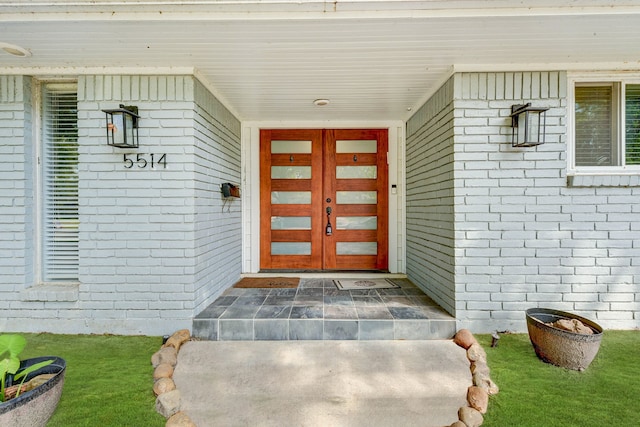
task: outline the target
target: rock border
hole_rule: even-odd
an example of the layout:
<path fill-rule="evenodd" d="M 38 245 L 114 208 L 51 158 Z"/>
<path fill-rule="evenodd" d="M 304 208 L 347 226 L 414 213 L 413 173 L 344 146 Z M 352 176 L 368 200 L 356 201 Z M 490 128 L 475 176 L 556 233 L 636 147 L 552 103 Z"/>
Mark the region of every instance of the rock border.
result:
<path fill-rule="evenodd" d="M 181 411 L 181 398 L 180 391 L 176 389 L 176 385 L 172 378 L 177 362 L 178 353 L 182 345 L 191 339 L 190 331 L 187 329 L 183 329 L 177 331 L 166 340 L 158 351 L 151 356 L 151 363 L 154 368 L 153 378 L 154 380 L 153 391 L 156 396 L 155 408 L 157 412 L 164 416 L 167 420 L 165 427 L 197 427 L 195 423 L 191 420 L 185 412 Z"/>
<path fill-rule="evenodd" d="M 447 427 L 478 427 L 482 425 L 484 421 L 483 414 L 487 413 L 489 398 L 490 395 L 496 395 L 499 391 L 499 387 L 490 379 L 490 370 L 487 363 L 486 353 L 471 332 L 467 329 L 460 329 L 453 338 L 454 343 L 466 350 L 467 358 L 470 363 L 470 369 L 472 376 L 472 385 L 468 388 L 467 395 L 467 406 L 460 407 L 458 411 L 458 420 Z"/>

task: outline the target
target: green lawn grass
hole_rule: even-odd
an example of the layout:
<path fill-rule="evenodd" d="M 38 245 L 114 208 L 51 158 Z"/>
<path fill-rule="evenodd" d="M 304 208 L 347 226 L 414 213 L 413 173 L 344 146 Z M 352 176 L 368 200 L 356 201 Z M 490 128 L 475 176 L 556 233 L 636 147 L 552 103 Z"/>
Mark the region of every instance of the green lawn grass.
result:
<path fill-rule="evenodd" d="M 605 331 L 599 353 L 589 367 L 583 372 L 571 371 L 542 362 L 536 356 L 527 334 L 503 334 L 496 348 L 490 348 L 491 336 L 481 335 L 476 338 L 486 350 L 492 379 L 500 388 L 499 394 L 491 397 L 483 427 L 525 426 L 566 427 L 640 426 L 639 408 L 640 396 L 640 331 Z"/>
<path fill-rule="evenodd" d="M 150 361 L 151 355 L 159 349 L 162 343 L 162 337 L 131 337 L 100 335 L 73 335 L 25 334 L 27 345 L 20 358 L 26 358 L 42 356 L 58 356 L 66 359 L 67 367 L 62 396 L 59 404 L 47 427 L 98 426 L 128 426 L 143 427 L 164 426 L 167 420 L 155 411 L 155 396 L 152 390 L 153 384 L 153 368 Z"/>
<path fill-rule="evenodd" d="M 498 347 L 490 348 L 491 337 L 483 334 L 477 337 L 487 353 L 492 378 L 500 388 L 500 394 L 491 397 L 483 427 L 524 427 L 528 426 L 565 427 L 639 426 L 638 403 L 640 399 L 640 331 L 605 331 L 599 354 L 588 369 L 583 372 L 571 371 L 542 362 L 536 356 L 526 334 L 502 334 Z M 50 427 L 97 426 L 164 426 L 166 420 L 155 411 L 154 403 L 151 356 L 161 346 L 161 337 L 125 337 L 121 336 L 26 334 L 27 346 L 21 356 L 25 358 L 50 355 L 63 357 L 67 363 L 67 373 L 61 401 L 49 424 Z"/>

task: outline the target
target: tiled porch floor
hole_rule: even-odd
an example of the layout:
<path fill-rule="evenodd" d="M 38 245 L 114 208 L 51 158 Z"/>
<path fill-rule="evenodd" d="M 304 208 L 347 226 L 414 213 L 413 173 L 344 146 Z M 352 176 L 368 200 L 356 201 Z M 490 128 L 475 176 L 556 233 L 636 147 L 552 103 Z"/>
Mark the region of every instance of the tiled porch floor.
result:
<path fill-rule="evenodd" d="M 408 279 L 390 279 L 399 289 L 358 290 L 344 291 L 338 290 L 331 279 L 324 278 L 302 279 L 297 289 L 263 289 L 231 288 L 193 319 L 193 337 L 206 340 L 418 340 L 451 338 L 456 332 L 456 321 Z"/>

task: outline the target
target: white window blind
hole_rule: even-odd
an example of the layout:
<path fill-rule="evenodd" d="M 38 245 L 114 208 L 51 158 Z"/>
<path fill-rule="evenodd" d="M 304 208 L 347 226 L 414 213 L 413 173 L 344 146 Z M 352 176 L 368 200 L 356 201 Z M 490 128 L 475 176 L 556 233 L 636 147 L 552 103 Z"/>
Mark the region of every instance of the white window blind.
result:
<path fill-rule="evenodd" d="M 634 84 L 626 85 L 625 104 L 625 165 L 640 165 L 640 85 Z"/>
<path fill-rule="evenodd" d="M 78 265 L 79 257 L 78 246 L 79 236 L 78 229 L 79 223 L 78 204 L 77 85 L 73 83 L 48 83 L 43 85 L 42 106 L 42 184 L 43 188 L 42 237 L 42 277 L 45 282 L 78 281 Z"/>
<path fill-rule="evenodd" d="M 613 113 L 613 85 L 589 86 L 576 86 L 575 91 L 575 162 L 576 166 L 611 166 L 616 164 Z"/>

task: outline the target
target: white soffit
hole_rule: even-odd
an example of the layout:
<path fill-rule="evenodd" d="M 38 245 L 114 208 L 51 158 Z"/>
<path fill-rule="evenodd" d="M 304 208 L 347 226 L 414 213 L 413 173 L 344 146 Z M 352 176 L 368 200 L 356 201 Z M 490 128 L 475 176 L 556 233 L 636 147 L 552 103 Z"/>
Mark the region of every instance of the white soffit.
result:
<path fill-rule="evenodd" d="M 258 1 L 87 1 L 14 1 L 0 0 L 0 42 L 22 47 L 32 55 L 26 58 L 0 54 L 0 74 L 64 75 L 85 74 L 194 74 L 242 120 L 404 120 L 455 71 L 496 71 L 590 69 L 640 69 L 640 1 L 507 1 L 503 0 L 467 1 Z M 318 108 L 312 101 L 321 98 L 329 99 L 331 104 Z"/>

